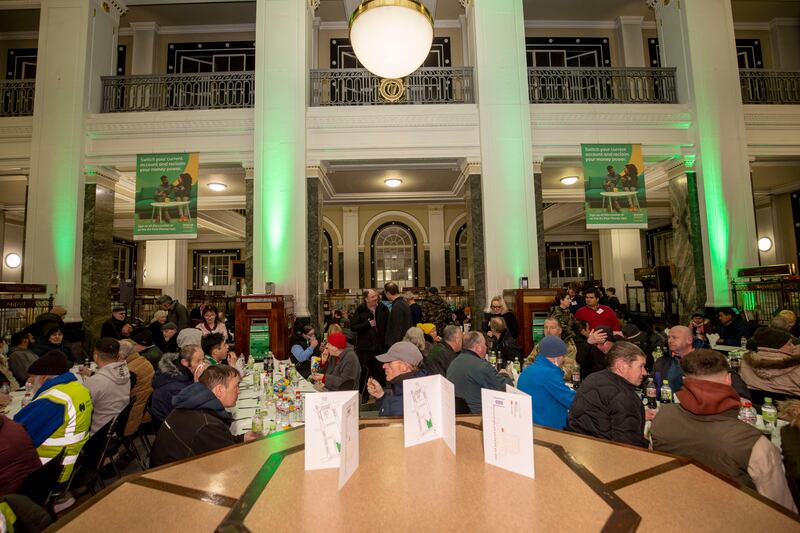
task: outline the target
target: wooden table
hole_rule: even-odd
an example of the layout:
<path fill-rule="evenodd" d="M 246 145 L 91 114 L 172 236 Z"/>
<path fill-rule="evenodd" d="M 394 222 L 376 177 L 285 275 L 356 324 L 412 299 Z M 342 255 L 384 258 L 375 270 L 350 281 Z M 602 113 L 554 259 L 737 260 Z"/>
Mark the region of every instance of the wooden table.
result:
<path fill-rule="evenodd" d="M 530 479 L 484 464 L 479 416 L 457 418 L 457 455 L 453 456 L 440 440 L 404 449 L 401 419 L 362 419 L 360 429 L 360 467 L 341 491 L 337 490 L 337 470 L 304 471 L 303 428 L 274 433 L 269 437 L 124 478 L 77 508 L 49 529 L 67 532 L 106 531 L 266 531 L 275 529 L 297 531 L 584 531 L 800 531 L 798 518 L 752 491 L 716 475 L 687 459 L 539 427 L 534 428 L 536 480 Z"/>

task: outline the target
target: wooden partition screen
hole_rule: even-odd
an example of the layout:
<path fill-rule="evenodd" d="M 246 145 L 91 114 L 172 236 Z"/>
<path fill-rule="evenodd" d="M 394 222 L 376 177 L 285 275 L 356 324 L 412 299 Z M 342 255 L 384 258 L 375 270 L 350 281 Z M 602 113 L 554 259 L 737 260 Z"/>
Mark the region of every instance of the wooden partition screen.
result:
<path fill-rule="evenodd" d="M 288 359 L 290 341 L 294 324 L 293 295 L 249 295 L 236 297 L 235 310 L 236 317 L 235 336 L 236 353 L 248 353 L 250 345 L 250 327 L 253 321 L 268 320 L 270 337 L 270 349 L 277 359 Z"/>
<path fill-rule="evenodd" d="M 503 291 L 503 297 L 508 308 L 513 311 L 517 319 L 520 332 L 518 340 L 523 349 L 523 354 L 528 355 L 534 347 L 533 330 L 534 318 L 546 317 L 550 307 L 554 305 L 555 298 L 562 293 L 562 289 L 512 289 Z"/>

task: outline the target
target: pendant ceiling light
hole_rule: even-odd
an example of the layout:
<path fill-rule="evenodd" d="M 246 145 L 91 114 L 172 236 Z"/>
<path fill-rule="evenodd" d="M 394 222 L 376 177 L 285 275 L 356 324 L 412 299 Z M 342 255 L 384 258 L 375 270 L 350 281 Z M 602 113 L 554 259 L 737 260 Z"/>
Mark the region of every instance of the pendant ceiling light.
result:
<path fill-rule="evenodd" d="M 427 8 L 417 0 L 363 0 L 352 14 L 349 23 L 351 44 L 358 59 L 367 70 L 382 78 L 402 78 L 418 69 L 430 52 L 433 38 L 433 18 Z"/>

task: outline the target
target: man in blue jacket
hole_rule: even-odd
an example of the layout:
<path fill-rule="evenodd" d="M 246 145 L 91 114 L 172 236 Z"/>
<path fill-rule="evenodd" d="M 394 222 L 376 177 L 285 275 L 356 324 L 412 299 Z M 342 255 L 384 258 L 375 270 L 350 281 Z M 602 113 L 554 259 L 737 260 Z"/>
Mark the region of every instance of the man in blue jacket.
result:
<path fill-rule="evenodd" d="M 561 368 L 567 352 L 567 345 L 558 336 L 545 336 L 539 344 L 539 352 L 533 364 L 524 370 L 518 380 L 516 388 L 532 396 L 533 412 L 533 423 L 556 429 L 562 429 L 566 427 L 568 413 L 576 393 L 564 384 L 564 373 Z"/>
<path fill-rule="evenodd" d="M 403 405 L 403 389 L 405 380 L 427 376 L 425 371 L 418 369 L 423 357 L 418 348 L 410 342 L 401 341 L 392 345 L 386 353 L 376 357 L 383 365 L 389 390 L 385 391 L 375 379 L 369 378 L 367 385 L 367 389 L 370 395 L 376 398 L 376 402 L 379 407 L 379 416 L 403 416 L 404 412 Z"/>

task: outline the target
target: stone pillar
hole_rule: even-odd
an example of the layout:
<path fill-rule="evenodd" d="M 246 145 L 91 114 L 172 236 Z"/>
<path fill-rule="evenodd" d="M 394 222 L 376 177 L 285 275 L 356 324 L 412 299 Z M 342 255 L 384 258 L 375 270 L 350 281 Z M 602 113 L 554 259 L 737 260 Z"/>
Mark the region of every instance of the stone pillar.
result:
<path fill-rule="evenodd" d="M 101 76 L 114 74 L 119 17 L 124 11 L 124 3 L 113 0 L 42 0 L 39 12 L 39 35 L 35 103 L 32 127 L 31 162 L 27 203 L 33 209 L 26 218 L 25 261 L 24 282 L 46 284 L 55 295 L 55 303 L 67 307 L 67 321 L 80 321 L 81 297 L 81 264 L 83 230 L 85 117 L 100 110 L 102 101 Z"/>
<path fill-rule="evenodd" d="M 646 65 L 642 28 L 643 16 L 620 16 L 615 20 L 618 48 L 618 57 L 625 67 L 645 67 Z"/>
<path fill-rule="evenodd" d="M 706 290 L 701 232 L 701 224 L 697 192 L 696 174 L 690 171 L 670 180 L 669 185 L 670 202 L 672 211 L 673 243 L 672 255 L 676 271 L 673 283 L 678 289 L 678 310 L 682 324 L 687 322 L 693 312 L 704 307 L 706 299 Z"/>
<path fill-rule="evenodd" d="M 308 306 L 311 324 L 317 329 L 322 322 L 321 293 L 324 289 L 321 275 L 322 261 L 321 253 L 322 227 L 322 187 L 319 179 L 316 175 L 309 173 L 307 180 L 307 189 L 306 194 L 308 203 L 307 210 L 307 238 L 308 260 L 307 282 Z"/>
<path fill-rule="evenodd" d="M 758 264 L 757 241 L 752 191 L 734 35 L 733 17 L 729 0 L 685 0 L 669 2 L 658 0 L 655 7 L 663 66 L 677 67 L 676 82 L 679 101 L 690 105 L 695 119 L 692 124 L 697 153 L 696 165 L 705 271 L 707 307 L 719 307 L 731 304 L 730 281 L 738 268 Z"/>
<path fill-rule="evenodd" d="M 359 288 L 359 232 L 358 207 L 343 207 L 342 239 L 344 266 L 344 284 L 343 288 L 352 289 Z"/>
<path fill-rule="evenodd" d="M 640 268 L 643 263 L 643 259 L 641 235 L 641 230 L 637 229 L 599 229 L 600 245 L 602 250 L 601 259 L 601 266 L 603 287 L 615 287 L 620 303 L 627 303 L 627 296 L 625 288 L 626 282 L 626 276 L 632 280 L 634 268 Z"/>
<path fill-rule="evenodd" d="M 159 32 L 159 27 L 157 23 L 153 22 L 131 22 L 130 25 L 133 31 L 132 56 L 132 65 L 131 70 L 133 75 L 147 75 L 156 73 L 154 68 L 157 49 L 157 36 Z"/>
<path fill-rule="evenodd" d="M 538 256 L 539 280 L 539 287 L 548 287 L 548 277 L 546 267 L 546 251 L 544 229 L 544 214 L 542 190 L 542 166 L 543 160 L 541 158 L 534 160 L 534 182 L 535 204 L 538 208 L 536 214 L 536 226 L 537 246 L 539 251 Z"/>
<path fill-rule="evenodd" d="M 797 253 L 797 244 L 795 239 L 794 226 L 792 222 L 792 193 L 782 193 L 784 194 L 772 195 L 770 199 L 771 205 L 772 225 L 774 236 L 775 262 L 779 264 L 789 264 L 794 263 L 798 266 L 800 266 Z"/>
<path fill-rule="evenodd" d="M 83 220 L 83 238 L 81 312 L 87 330 L 98 335 L 102 324 L 108 317 L 111 311 L 110 289 L 112 284 L 113 252 L 114 201 L 116 177 L 99 169 L 89 169 L 86 174 Z"/>
<path fill-rule="evenodd" d="M 255 104 L 255 124 L 254 135 L 255 171 L 253 183 L 253 292 L 264 292 L 265 282 L 274 282 L 277 294 L 294 295 L 295 316 L 308 316 L 307 271 L 306 164 L 306 109 L 308 97 L 308 65 L 313 11 L 308 2 L 293 0 L 264 0 L 256 4 L 256 33 Z"/>
<path fill-rule="evenodd" d="M 245 261 L 245 271 L 246 277 L 245 282 L 245 286 L 242 292 L 244 295 L 254 293 L 253 286 L 253 205 L 254 201 L 253 162 L 243 164 L 245 171 L 245 196 L 246 202 L 245 225 L 245 248 L 243 252 L 242 260 Z"/>
<path fill-rule="evenodd" d="M 486 274 L 485 297 L 501 294 L 503 290 L 517 288 L 521 277 L 528 277 L 530 286 L 539 286 L 538 242 L 536 216 L 541 207 L 535 204 L 532 152 L 531 123 L 525 52 L 525 32 L 522 0 L 494 0 L 490 2 L 478 0 L 470 2 L 467 7 L 467 15 L 474 45 L 473 52 L 480 126 L 481 162 L 483 189 L 485 235 L 490 236 L 485 242 Z M 514 224 L 509 224 L 509 213 L 514 219 Z"/>
<path fill-rule="evenodd" d="M 484 310 L 488 301 L 486 285 L 486 262 L 484 242 L 483 190 L 481 182 L 482 178 L 480 174 L 473 174 L 468 176 L 465 188 L 467 231 L 467 244 L 469 257 L 468 268 L 470 301 L 473 311 L 472 316 L 475 328 L 482 319 Z"/>
<path fill-rule="evenodd" d="M 188 242 L 184 240 L 150 240 L 146 242 L 144 268 L 146 272 L 146 276 L 143 281 L 143 286 L 149 288 L 162 288 L 162 294 L 167 294 L 185 304 L 187 291 L 188 251 Z"/>
<path fill-rule="evenodd" d="M 800 70 L 800 22 L 795 18 L 775 18 L 770 21 L 769 26 L 772 55 L 773 69 L 778 70 Z"/>
<path fill-rule="evenodd" d="M 445 271 L 446 267 L 444 257 L 445 232 L 444 221 L 444 205 L 428 205 L 429 241 L 429 256 L 430 262 L 429 269 L 430 273 L 429 286 L 445 286 Z"/>

